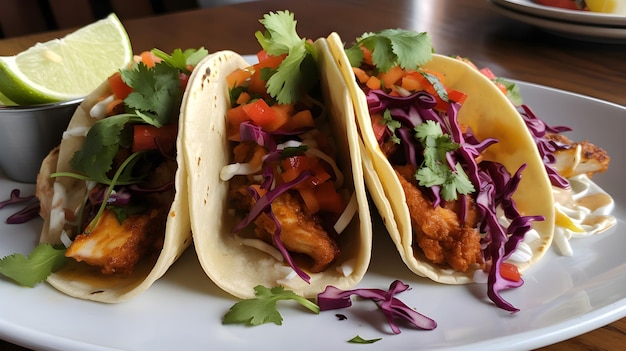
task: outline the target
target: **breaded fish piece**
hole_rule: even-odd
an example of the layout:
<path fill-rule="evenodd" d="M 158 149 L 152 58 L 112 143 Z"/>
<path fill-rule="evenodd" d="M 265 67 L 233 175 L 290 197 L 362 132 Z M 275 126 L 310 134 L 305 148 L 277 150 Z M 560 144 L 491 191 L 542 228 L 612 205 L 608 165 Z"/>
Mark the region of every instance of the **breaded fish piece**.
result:
<path fill-rule="evenodd" d="M 471 208 L 464 220 L 460 219 L 458 213 L 454 210 L 458 207 L 454 202 L 450 202 L 444 207 L 439 206 L 434 207 L 432 203 L 422 192 L 414 182 L 414 168 L 410 166 L 394 166 L 395 170 L 405 194 L 413 229 L 417 244 L 427 258 L 434 263 L 448 265 L 455 270 L 465 272 L 472 265 L 476 263 L 482 263 L 482 259 L 480 243 L 480 236 L 476 228 L 477 213 Z"/>
<path fill-rule="evenodd" d="M 610 159 L 607 152 L 601 148 L 587 141 L 575 142 L 563 135 L 559 134 L 550 134 L 546 137 L 560 145 L 568 145 L 569 147 L 555 152 L 556 162 L 552 165 L 560 175 L 566 178 L 573 177 L 582 174 L 586 174 L 591 178 L 593 174 L 606 171 L 609 167 Z"/>
<path fill-rule="evenodd" d="M 338 245 L 306 209 L 303 202 L 298 195 L 288 191 L 276 198 L 272 203 L 272 211 L 281 226 L 280 238 L 284 245 L 290 252 L 301 253 L 311 258 L 313 262 L 309 269 L 313 273 L 321 272 L 334 261 L 339 252 Z M 275 221 L 263 213 L 257 218 L 255 222 L 257 226 L 255 232 L 257 236 L 268 243 L 272 243 L 272 237 L 275 231 L 276 227 Z"/>

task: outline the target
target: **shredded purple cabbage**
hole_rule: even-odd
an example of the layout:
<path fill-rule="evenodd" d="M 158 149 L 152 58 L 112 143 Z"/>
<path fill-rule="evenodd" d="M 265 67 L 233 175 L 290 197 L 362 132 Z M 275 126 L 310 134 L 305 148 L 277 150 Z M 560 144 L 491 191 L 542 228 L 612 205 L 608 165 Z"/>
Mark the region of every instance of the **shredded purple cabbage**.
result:
<path fill-rule="evenodd" d="M 20 189 L 13 189 L 10 194 L 10 195 L 9 199 L 0 202 L 0 209 L 4 208 L 5 206 L 22 203 L 29 201 L 36 197 L 33 195 L 26 196 L 24 197 L 20 197 L 20 193 L 21 193 Z"/>
<path fill-rule="evenodd" d="M 39 200 L 31 202 L 22 209 L 15 213 L 9 216 L 6 221 L 7 224 L 19 224 L 27 222 L 34 218 L 38 216 L 39 211 L 40 207 Z M 20 189 L 13 189 L 10 194 L 9 199 L 0 202 L 0 209 L 10 205 L 21 204 L 36 199 L 34 195 L 30 195 L 22 197 L 20 195 L 21 192 Z"/>
<path fill-rule="evenodd" d="M 261 197 L 253 187 L 249 187 L 248 191 L 255 200 L 255 203 L 247 214 L 232 230 L 232 232 L 237 232 L 243 229 L 253 222 L 257 217 L 263 213 L 269 216 L 275 223 L 276 229 L 272 238 L 274 244 L 281 253 L 289 265 L 298 275 L 305 282 L 310 283 L 310 276 L 298 267 L 280 238 L 282 227 L 272 212 L 271 203 L 279 196 L 301 183 L 305 181 L 313 175 L 312 171 L 306 170 L 301 173 L 292 181 L 280 184 L 272 188 L 272 184 L 274 184 L 274 167 L 281 159 L 281 154 L 274 139 L 273 135 L 286 135 L 279 133 L 270 133 L 263 131 L 260 127 L 248 122 L 243 122 L 240 126 L 240 135 L 241 141 L 252 141 L 267 149 L 269 153 L 263 161 L 262 174 L 264 180 L 260 187 L 268 191 Z"/>
<path fill-rule="evenodd" d="M 37 217 L 39 213 L 40 209 L 40 205 L 39 200 L 31 203 L 19 211 L 13 214 L 7 218 L 6 223 L 9 224 L 20 224 L 25 223 Z"/>
<path fill-rule="evenodd" d="M 559 145 L 554 141 L 546 138 L 546 133 L 552 133 L 556 134 L 572 130 L 572 128 L 565 126 L 548 126 L 545 122 L 538 118 L 529 107 L 525 105 L 521 105 L 518 109 L 518 111 L 525 123 L 533 138 L 541 156 L 552 185 L 560 188 L 567 189 L 570 187 L 569 181 L 558 173 L 551 165 L 556 162 L 556 158 L 553 153 L 559 150 L 567 149 L 569 145 Z"/>
<path fill-rule="evenodd" d="M 396 320 L 401 319 L 420 329 L 431 330 L 437 328 L 437 323 L 433 320 L 429 318 L 409 307 L 400 300 L 393 296 L 406 290 L 410 287 L 397 279 L 390 285 L 389 290 L 363 288 L 348 290 L 342 290 L 332 286 L 327 286 L 323 292 L 318 294 L 317 301 L 321 311 L 338 309 L 350 307 L 352 304 L 351 296 L 356 295 L 362 298 L 369 299 L 376 303 L 385 316 L 394 334 L 402 333 L 399 327 L 396 323 Z"/>
<path fill-rule="evenodd" d="M 481 244 L 483 257 L 489 268 L 489 276 L 486 295 L 499 307 L 514 312 L 519 310 L 501 297 L 500 291 L 521 286 L 524 281 L 512 282 L 502 278 L 499 270 L 501 262 L 506 259 L 514 252 L 526 233 L 531 227 L 531 221 L 544 220 L 543 216 L 521 216 L 514 203 L 512 196 L 520 182 L 524 164 L 512 177 L 502 164 L 484 161 L 477 165 L 476 159 L 486 148 L 498 141 L 490 137 L 480 142 L 469 128 L 463 131 L 457 120 L 458 112 L 462 105 L 451 101 L 445 114 L 434 109 L 435 97 L 426 92 L 420 92 L 402 97 L 390 96 L 379 90 L 371 90 L 366 93 L 370 114 L 381 113 L 388 109 L 393 119 L 401 123 L 401 127 L 396 129 L 397 136 L 401 139 L 404 161 L 417 168 L 421 163 L 421 146 L 414 136 L 413 128 L 428 119 L 439 123 L 443 132 L 451 136 L 452 140 L 460 145 L 458 149 L 446 155 L 446 161 L 452 165 L 460 163 L 476 190 L 475 197 L 481 214 L 480 233 L 487 233 L 481 240 Z M 499 205 L 504 211 L 506 216 L 512 223 L 505 229 L 498 221 L 496 209 Z M 431 187 L 426 190 L 435 206 L 440 205 L 439 187 Z M 542 130 L 561 130 L 560 127 L 553 129 L 527 118 L 536 127 L 536 135 L 543 138 Z M 461 214 L 464 220 L 465 209 L 461 209 Z M 382 144 L 386 140 L 378 140 Z"/>

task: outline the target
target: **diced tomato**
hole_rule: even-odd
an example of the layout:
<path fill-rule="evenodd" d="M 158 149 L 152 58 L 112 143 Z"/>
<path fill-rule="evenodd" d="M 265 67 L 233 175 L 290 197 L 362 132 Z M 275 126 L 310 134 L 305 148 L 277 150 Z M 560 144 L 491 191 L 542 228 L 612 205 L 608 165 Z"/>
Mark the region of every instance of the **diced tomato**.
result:
<path fill-rule="evenodd" d="M 310 157 L 303 155 L 295 155 L 297 156 L 286 157 L 281 163 L 283 170 L 281 175 L 284 181 L 287 182 L 294 180 L 298 176 L 305 170 L 311 170 L 314 174 L 310 177 L 308 181 L 304 182 L 297 186 L 297 188 L 308 186 L 308 185 L 317 186 L 331 179 L 331 175 L 325 169 L 318 158 Z"/>
<path fill-rule="evenodd" d="M 246 92 L 241 92 L 239 96 L 236 101 L 237 105 L 241 105 L 245 104 L 249 102 L 251 98 L 250 94 Z"/>
<path fill-rule="evenodd" d="M 486 67 L 479 70 L 484 76 L 485 76 L 489 79 L 492 80 L 496 78 L 496 75 L 488 68 Z"/>
<path fill-rule="evenodd" d="M 424 80 L 419 80 L 413 75 L 407 75 L 409 76 L 404 76 L 401 81 L 401 85 L 400 86 L 410 92 L 415 92 L 419 91 L 424 90 L 424 89 L 421 82 Z"/>
<path fill-rule="evenodd" d="M 325 182 L 320 184 L 315 188 L 315 192 L 319 206 L 321 211 L 336 213 L 340 213 L 344 210 L 345 206 L 343 199 L 339 193 L 338 194 L 333 183 L 334 182 Z"/>
<path fill-rule="evenodd" d="M 399 66 L 395 66 L 386 72 L 382 72 L 378 75 L 383 84 L 384 87 L 390 89 L 402 78 L 405 73 L 403 69 Z"/>
<path fill-rule="evenodd" d="M 263 50 L 257 54 L 258 63 L 254 65 L 255 70 L 259 70 L 261 68 L 268 68 L 275 69 L 280 65 L 287 55 L 288 54 L 284 54 L 279 56 L 274 56 L 268 54 Z"/>
<path fill-rule="evenodd" d="M 360 83 L 366 83 L 369 78 L 369 76 L 366 71 L 362 69 L 357 67 L 353 67 L 352 69 L 357 79 Z"/>
<path fill-rule="evenodd" d="M 315 126 L 315 123 L 312 114 L 310 110 L 302 110 L 289 117 L 288 121 L 280 128 L 286 131 L 291 131 L 304 128 L 310 128 Z"/>
<path fill-rule="evenodd" d="M 239 125 L 243 122 L 250 120 L 250 118 L 244 109 L 244 104 L 230 109 L 226 111 L 227 118 L 232 128 L 239 130 Z"/>
<path fill-rule="evenodd" d="M 511 263 L 503 262 L 500 265 L 500 273 L 501 277 L 507 280 L 517 282 L 521 280 L 521 275 L 519 271 L 517 266 Z"/>
<path fill-rule="evenodd" d="M 245 84 L 251 77 L 253 72 L 249 69 L 248 68 L 244 69 L 238 68 L 229 74 L 226 78 L 229 88 L 232 88 L 236 86 L 240 86 Z"/>
<path fill-rule="evenodd" d="M 162 60 L 153 53 L 150 51 L 145 51 L 140 54 L 141 62 L 143 62 L 148 68 L 152 68 L 153 67 L 158 63 L 162 61 Z"/>
<path fill-rule="evenodd" d="M 451 89 L 447 90 L 449 100 L 462 104 L 466 101 L 467 97 L 468 96 L 464 93 L 457 90 Z"/>
<path fill-rule="evenodd" d="M 362 45 L 361 44 L 360 48 L 363 53 L 364 57 L 364 63 L 370 65 L 372 65 L 373 61 L 372 60 L 372 52 L 364 46 Z"/>
<path fill-rule="evenodd" d="M 275 111 L 269 106 L 265 100 L 261 99 L 258 99 L 253 102 L 243 105 L 243 109 L 250 119 L 254 121 L 256 125 L 257 125 L 263 128 L 264 126 L 272 124 L 277 117 Z"/>
<path fill-rule="evenodd" d="M 383 119 L 382 115 L 378 114 L 372 114 L 371 117 L 373 131 L 377 141 L 380 143 L 383 139 L 387 130 L 387 126 Z"/>
<path fill-rule="evenodd" d="M 251 76 L 248 85 L 248 92 L 254 95 L 258 95 L 262 97 L 268 97 L 269 95 L 266 88 L 266 81 L 262 79 L 261 70 L 255 70 Z"/>
<path fill-rule="evenodd" d="M 112 75 L 108 78 L 108 82 L 114 95 L 116 99 L 125 99 L 130 93 L 135 90 L 129 86 L 122 80 L 121 73 L 118 71 Z"/>
<path fill-rule="evenodd" d="M 373 90 L 376 90 L 381 89 L 381 82 L 379 78 L 374 76 L 371 76 L 365 84 L 366 84 L 366 86 Z"/>
<path fill-rule="evenodd" d="M 275 104 L 270 107 L 276 114 L 275 120 L 270 124 L 266 125 L 266 131 L 274 131 L 284 126 L 288 122 L 295 110 L 294 106 L 291 104 Z"/>
<path fill-rule="evenodd" d="M 133 128 L 133 138 L 132 151 L 134 152 L 148 150 L 160 149 L 166 152 L 174 150 L 177 134 L 177 124 L 174 123 L 157 128 L 157 127 L 150 125 L 135 125 Z"/>

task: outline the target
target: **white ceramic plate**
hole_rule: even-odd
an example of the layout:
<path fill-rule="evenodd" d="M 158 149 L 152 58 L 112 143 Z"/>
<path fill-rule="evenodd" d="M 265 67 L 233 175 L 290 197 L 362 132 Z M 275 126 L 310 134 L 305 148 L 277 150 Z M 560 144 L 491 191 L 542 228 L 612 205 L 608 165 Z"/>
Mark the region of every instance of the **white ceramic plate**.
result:
<path fill-rule="evenodd" d="M 514 315 L 497 308 L 485 299 L 485 285 L 452 286 L 440 285 L 412 275 L 399 258 L 379 219 L 374 217 L 375 237 L 372 267 L 359 287 L 387 288 L 394 279 L 401 279 L 413 288 L 397 296 L 406 304 L 438 321 L 438 328 L 432 331 L 415 330 L 403 325 L 401 335 L 392 334 L 383 316 L 371 301 L 357 300 L 351 308 L 313 314 L 293 303 L 281 302 L 278 307 L 284 318 L 283 325 L 268 324 L 256 327 L 221 324 L 221 318 L 236 301 L 221 291 L 204 275 L 192 248 L 158 281 L 147 291 L 133 300 L 117 305 L 100 304 L 67 297 L 45 284 L 32 288 L 22 288 L 0 277 L 0 338 L 31 348 L 46 350 L 263 350 L 290 349 L 315 350 L 361 349 L 368 346 L 350 344 L 346 341 L 358 335 L 366 339 L 383 338 L 375 344 L 375 349 L 398 350 L 528 350 L 564 340 L 597 328 L 626 316 L 626 257 L 623 253 L 625 247 L 626 191 L 622 174 L 626 167 L 626 160 L 620 156 L 625 146 L 626 108 L 582 96 L 520 82 L 524 98 L 537 114 L 553 125 L 569 125 L 576 129 L 570 136 L 576 140 L 588 139 L 605 148 L 614 157 L 609 171 L 594 179 L 616 198 L 615 214 L 619 219 L 617 227 L 601 235 L 573 242 L 574 257 L 563 257 L 550 249 L 543 260 L 525 273 L 525 285 L 516 290 L 504 292 L 504 297 L 522 310 Z M 16 252 L 29 253 L 36 243 L 41 221 L 20 225 L 0 224 L 0 257 Z M 26 195 L 32 188 L 0 178 L 0 199 L 8 196 L 12 188 L 21 188 Z M 15 209 L 0 209 L 0 222 L 4 221 Z M 347 320 L 338 320 L 337 313 L 345 315 Z"/>
<path fill-rule="evenodd" d="M 614 44 L 626 44 L 626 26 L 622 27 L 613 27 L 597 26 L 592 24 L 588 24 L 560 21 L 549 18 L 541 17 L 512 9 L 501 5 L 502 1 L 494 0 L 490 0 L 495 10 L 505 16 L 540 28 L 546 31 L 560 36 L 578 40 Z"/>
<path fill-rule="evenodd" d="M 531 15 L 561 21 L 566 21 L 583 24 L 602 26 L 613 26 L 626 28 L 626 15 L 602 13 L 587 11 L 581 11 L 571 10 L 537 4 L 532 0 L 492 0 L 493 2 L 510 9 Z"/>

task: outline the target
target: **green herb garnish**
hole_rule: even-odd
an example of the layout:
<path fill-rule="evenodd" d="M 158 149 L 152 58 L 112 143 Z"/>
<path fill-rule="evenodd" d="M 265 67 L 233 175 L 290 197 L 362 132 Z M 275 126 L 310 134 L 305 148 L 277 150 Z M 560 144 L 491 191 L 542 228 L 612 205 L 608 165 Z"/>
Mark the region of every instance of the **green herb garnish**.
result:
<path fill-rule="evenodd" d="M 382 340 L 382 338 L 369 339 L 365 339 L 358 335 L 352 338 L 353 339 L 348 340 L 349 343 L 362 344 L 372 344 L 378 341 Z"/>
<path fill-rule="evenodd" d="M 384 118 L 379 122 L 385 124 L 392 134 L 391 139 L 394 144 L 400 144 L 401 140 L 395 133 L 396 129 L 400 128 L 402 124 L 398 121 L 393 119 L 393 118 L 389 109 L 385 109 L 382 116 Z"/>
<path fill-rule="evenodd" d="M 420 142 L 423 148 L 424 159 L 421 165 L 415 174 L 415 178 L 419 181 L 419 185 L 427 187 L 437 186 L 441 186 L 441 193 L 444 200 L 448 201 L 457 199 L 457 194 L 468 194 L 475 191 L 474 187 L 459 163 L 457 162 L 454 169 L 450 168 L 446 159 L 446 153 L 457 150 L 460 145 L 452 141 L 450 136 L 443 133 L 440 125 L 433 121 L 429 120 L 415 127 L 416 132 L 415 136 Z"/>
<path fill-rule="evenodd" d="M 208 51 L 202 47 L 198 49 L 187 49 L 184 51 L 180 49 L 175 49 L 171 55 L 168 54 L 156 48 L 150 51 L 169 65 L 178 69 L 182 72 L 190 73 L 189 66 L 196 66 L 202 59 L 208 55 Z"/>
<path fill-rule="evenodd" d="M 63 267 L 67 261 L 65 254 L 66 248 L 62 246 L 54 246 L 50 244 L 39 244 L 27 257 L 21 254 L 15 253 L 0 259 L 0 274 L 1 274 L 13 280 L 22 286 L 33 287 L 37 284 L 43 281 L 52 273 Z"/>
<path fill-rule="evenodd" d="M 278 325 L 282 325 L 282 317 L 278 311 L 277 306 L 277 302 L 281 300 L 293 300 L 315 313 L 319 313 L 320 309 L 318 305 L 307 299 L 296 294 L 292 291 L 284 289 L 281 285 L 270 289 L 261 285 L 254 287 L 256 297 L 242 300 L 233 305 L 225 315 L 222 322 L 224 324 L 244 324 L 250 326 L 254 326 L 272 322 Z"/>
<path fill-rule="evenodd" d="M 319 82 L 319 71 L 316 63 L 317 53 L 313 45 L 304 38 L 300 38 L 296 30 L 296 23 L 293 13 L 285 11 L 267 13 L 259 22 L 264 25 L 267 30 L 263 33 L 258 30 L 255 34 L 258 41 L 267 54 L 274 56 L 288 54 L 276 70 L 265 72 L 264 77 L 269 76 L 266 85 L 268 94 L 282 104 L 289 104 L 297 102 Z"/>
<path fill-rule="evenodd" d="M 417 32 L 400 29 L 388 29 L 373 33 L 364 33 L 361 37 L 357 38 L 356 44 L 345 51 L 353 67 L 360 67 L 363 62 L 364 56 L 359 46 L 363 46 L 369 50 L 372 54 L 372 62 L 380 71 L 385 72 L 394 67 L 399 65 L 402 69 L 409 70 L 416 69 L 420 66 L 431 60 L 433 49 L 429 35 L 424 32 Z"/>

